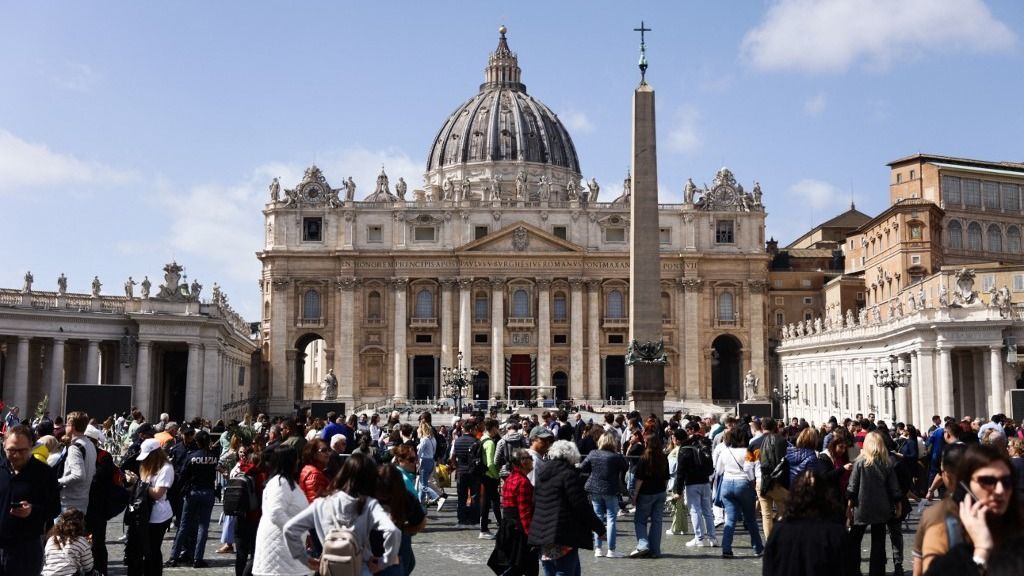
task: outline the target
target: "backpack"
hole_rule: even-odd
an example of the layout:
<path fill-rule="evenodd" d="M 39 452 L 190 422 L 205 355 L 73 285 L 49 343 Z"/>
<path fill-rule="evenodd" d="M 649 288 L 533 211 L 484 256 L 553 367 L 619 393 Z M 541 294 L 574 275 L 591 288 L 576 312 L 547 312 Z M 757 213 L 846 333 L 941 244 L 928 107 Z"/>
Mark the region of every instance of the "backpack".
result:
<path fill-rule="evenodd" d="M 787 489 L 789 485 L 789 467 L 785 455 L 785 443 L 780 443 L 777 434 L 771 434 L 765 438 L 760 451 L 760 466 L 762 482 L 761 487 L 761 494 L 764 495 L 775 486 L 780 486 Z M 780 454 L 780 445 L 782 449 Z"/>
<path fill-rule="evenodd" d="M 495 463 L 499 470 L 499 477 L 503 479 L 511 475 L 511 463 L 513 451 L 518 448 L 528 448 L 525 436 L 520 435 L 519 439 L 514 442 L 509 442 L 507 438 L 502 445 L 502 450 L 495 454 Z"/>
<path fill-rule="evenodd" d="M 468 456 L 468 461 L 470 473 L 478 477 L 483 477 L 487 471 L 487 467 L 485 459 L 485 455 L 482 441 L 477 441 L 469 447 Z"/>
<path fill-rule="evenodd" d="M 121 514 L 127 506 L 132 494 L 130 489 L 126 486 L 125 475 L 123 471 L 115 465 L 111 454 L 105 450 L 97 447 L 96 470 L 90 489 L 89 508 L 89 515 L 97 514 L 108 521 Z"/>
<path fill-rule="evenodd" d="M 124 518 L 124 525 L 130 530 L 148 527 L 153 502 L 148 493 L 150 483 L 139 480 L 135 485 L 128 501 Z"/>
<path fill-rule="evenodd" d="M 693 451 L 695 470 L 691 473 L 701 478 L 709 478 L 714 472 L 714 464 L 712 455 L 711 444 L 706 438 L 701 438 L 694 444 L 682 447 Z"/>
<path fill-rule="evenodd" d="M 334 525 L 325 536 L 318 572 L 318 576 L 361 576 L 363 567 L 362 551 L 354 531 L 351 527 Z"/>
<path fill-rule="evenodd" d="M 52 466 L 58 479 L 64 475 L 66 461 L 70 450 L 72 446 L 77 447 L 77 449 L 81 451 L 83 458 L 86 454 L 86 451 L 84 447 L 76 442 L 72 442 L 71 444 L 63 449 L 57 461 Z"/>
<path fill-rule="evenodd" d="M 223 498 L 222 502 L 224 514 L 230 516 L 242 516 L 260 509 L 261 503 L 257 495 L 255 481 L 251 476 L 245 474 L 229 479 L 223 491 Z"/>

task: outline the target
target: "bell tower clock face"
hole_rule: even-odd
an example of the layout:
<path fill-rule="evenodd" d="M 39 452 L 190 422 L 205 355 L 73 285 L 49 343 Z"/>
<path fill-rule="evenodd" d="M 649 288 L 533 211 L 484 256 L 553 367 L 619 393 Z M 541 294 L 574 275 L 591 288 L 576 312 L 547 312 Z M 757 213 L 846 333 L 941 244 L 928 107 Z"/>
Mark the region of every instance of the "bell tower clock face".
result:
<path fill-rule="evenodd" d="M 735 204 L 736 200 L 736 192 L 730 186 L 723 186 L 717 190 L 716 199 L 720 204 L 728 206 Z"/>
<path fill-rule="evenodd" d="M 314 185 L 310 185 L 305 190 L 305 194 L 306 198 L 310 201 L 315 201 L 319 199 L 321 195 L 321 191 L 319 187 Z"/>

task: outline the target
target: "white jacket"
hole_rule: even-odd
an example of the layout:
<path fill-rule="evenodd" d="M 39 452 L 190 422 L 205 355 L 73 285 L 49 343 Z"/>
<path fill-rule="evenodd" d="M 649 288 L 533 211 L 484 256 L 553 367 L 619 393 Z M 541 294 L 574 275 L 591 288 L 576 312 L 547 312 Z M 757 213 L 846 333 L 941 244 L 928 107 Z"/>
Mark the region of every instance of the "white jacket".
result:
<path fill-rule="evenodd" d="M 268 480 L 263 494 L 262 505 L 262 515 L 256 535 L 253 576 L 308 576 L 312 571 L 306 564 L 292 557 L 285 540 L 283 530 L 286 523 L 309 505 L 298 483 L 292 488 L 285 479 L 276 475 Z"/>
<path fill-rule="evenodd" d="M 304 545 L 306 532 L 315 529 L 321 542 L 326 541 L 326 536 L 335 525 L 351 527 L 363 551 L 363 562 L 367 561 L 371 558 L 370 535 L 371 530 L 380 530 L 383 535 L 384 554 L 380 562 L 385 567 L 399 563 L 398 556 L 402 538 L 401 530 L 395 526 L 389 515 L 376 499 L 369 497 L 363 502 L 361 512 L 359 501 L 341 490 L 326 497 L 318 498 L 298 515 L 290 520 L 285 528 L 285 537 L 293 556 L 303 559 L 307 558 Z"/>

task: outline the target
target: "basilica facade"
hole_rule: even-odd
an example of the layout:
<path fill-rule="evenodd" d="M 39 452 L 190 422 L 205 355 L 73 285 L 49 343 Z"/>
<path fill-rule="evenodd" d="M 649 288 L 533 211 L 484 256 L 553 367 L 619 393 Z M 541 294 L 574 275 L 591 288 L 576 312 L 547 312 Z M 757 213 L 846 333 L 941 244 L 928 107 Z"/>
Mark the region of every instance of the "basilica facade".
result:
<path fill-rule="evenodd" d="M 476 399 L 528 399 L 532 396 L 595 402 L 625 398 L 628 393 L 624 358 L 629 340 L 629 227 L 656 223 L 630 221 L 631 178 L 626 174 L 620 196 L 606 199 L 597 180 L 586 181 L 570 135 L 555 113 L 528 93 L 502 27 L 497 49 L 490 54 L 480 90 L 445 119 L 428 153 L 421 186 L 411 190 L 403 176 L 394 182 L 383 168 L 369 194 L 356 199 L 357 183 L 310 167 L 300 182 L 272 182 L 265 210 L 265 245 L 258 255 L 262 263 L 261 355 L 269 367 L 269 408 L 285 412 L 303 397 L 309 344 L 315 342 L 324 366 L 337 374 L 339 399 L 357 408 L 367 403 L 435 399 L 440 395 L 441 368 L 462 365 L 479 370 L 470 395 Z M 665 370 L 667 400 L 697 403 L 740 399 L 742 375 L 749 370 L 765 383 L 768 256 L 764 249 L 765 211 L 759 184 L 751 181 L 749 190 L 725 167 L 706 185 L 684 184 L 684 202 L 659 206 L 661 308 L 668 365 Z"/>

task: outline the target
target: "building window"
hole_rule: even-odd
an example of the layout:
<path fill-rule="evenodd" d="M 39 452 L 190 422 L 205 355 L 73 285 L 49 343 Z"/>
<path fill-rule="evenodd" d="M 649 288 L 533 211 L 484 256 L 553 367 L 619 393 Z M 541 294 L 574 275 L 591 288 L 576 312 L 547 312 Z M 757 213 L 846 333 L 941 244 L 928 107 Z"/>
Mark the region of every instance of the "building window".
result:
<path fill-rule="evenodd" d="M 963 245 L 962 226 L 959 221 L 953 220 L 949 224 L 947 228 L 947 246 L 952 249 L 962 249 Z"/>
<path fill-rule="evenodd" d="M 775 288 L 779 289 L 783 288 L 785 284 L 783 280 L 774 280 L 773 284 Z"/>
<path fill-rule="evenodd" d="M 721 321 L 735 321 L 734 297 L 732 293 L 728 292 L 720 293 L 718 304 L 718 319 Z"/>
<path fill-rule="evenodd" d="M 920 265 L 921 261 L 921 256 L 917 255 L 912 255 L 911 258 L 911 264 L 914 265 Z"/>
<path fill-rule="evenodd" d="M 563 322 L 567 321 L 567 305 L 565 293 L 561 292 L 555 292 L 553 299 L 553 318 L 555 322 Z"/>
<path fill-rule="evenodd" d="M 1002 206 L 1004 211 L 1019 211 L 1020 207 L 1020 190 L 1017 185 L 1007 184 L 1001 184 L 1000 186 L 1002 194 Z"/>
<path fill-rule="evenodd" d="M 982 181 L 982 192 L 985 208 L 998 210 L 1000 206 L 999 189 L 998 183 L 989 181 Z"/>
<path fill-rule="evenodd" d="M 318 217 L 314 218 L 303 218 L 303 241 L 314 242 L 319 242 L 323 240 L 322 235 L 322 218 Z"/>
<path fill-rule="evenodd" d="M 529 305 L 529 296 L 526 290 L 519 288 L 513 293 L 512 304 L 512 317 L 525 318 L 530 316 Z"/>
<path fill-rule="evenodd" d="M 624 344 L 624 336 L 621 334 L 609 334 L 607 340 L 608 344 Z"/>
<path fill-rule="evenodd" d="M 552 230 L 554 236 L 567 241 L 567 226 L 554 226 Z"/>
<path fill-rule="evenodd" d="M 414 240 L 418 242 L 434 242 L 436 239 L 436 228 L 431 226 L 418 226 L 414 228 Z"/>
<path fill-rule="evenodd" d="M 1013 277 L 1013 291 L 1024 291 L 1024 274 L 1015 274 Z"/>
<path fill-rule="evenodd" d="M 897 173 L 896 176 L 896 183 L 898 184 L 902 183 L 902 173 Z"/>
<path fill-rule="evenodd" d="M 1020 229 L 1015 226 L 1010 226 L 1007 231 L 1007 252 L 1014 254 L 1021 254 L 1021 236 Z"/>
<path fill-rule="evenodd" d="M 977 208 L 981 207 L 981 194 L 980 183 L 978 180 L 970 179 L 964 179 L 961 181 L 961 185 L 964 205 L 968 207 Z"/>
<path fill-rule="evenodd" d="M 553 337 L 553 344 L 558 345 L 564 345 L 568 343 L 568 338 L 566 334 L 554 334 Z"/>
<path fill-rule="evenodd" d="M 991 252 L 1002 252 L 1002 236 L 1000 228 L 994 224 L 990 224 L 987 230 L 987 240 L 988 250 Z"/>
<path fill-rule="evenodd" d="M 514 346 L 524 346 L 530 344 L 530 332 L 520 332 L 518 331 L 511 334 L 511 341 Z"/>
<path fill-rule="evenodd" d="M 625 228 L 605 228 L 605 242 L 613 242 L 617 243 L 621 242 L 625 242 Z"/>
<path fill-rule="evenodd" d="M 943 176 L 941 180 L 941 189 L 942 197 L 946 205 L 961 205 L 961 200 L 960 179 L 955 177 L 947 176 Z"/>
<path fill-rule="evenodd" d="M 271 316 L 271 305 L 269 301 L 264 303 L 264 311 L 263 318 L 268 320 Z"/>
<path fill-rule="evenodd" d="M 995 274 L 987 274 L 982 276 L 982 291 L 987 292 L 991 290 L 995 287 Z"/>
<path fill-rule="evenodd" d="M 488 333 L 475 333 L 474 336 L 474 344 L 488 344 Z"/>
<path fill-rule="evenodd" d="M 864 301 L 865 299 L 865 293 L 863 292 L 857 292 L 856 295 L 856 300 L 859 301 Z"/>
<path fill-rule="evenodd" d="M 474 307 L 474 319 L 479 322 L 486 322 L 488 315 L 488 298 L 486 292 L 479 292 L 475 294 Z"/>
<path fill-rule="evenodd" d="M 624 298 L 622 293 L 618 290 L 613 290 L 608 293 L 606 300 L 606 317 L 611 318 L 625 318 L 624 307 Z"/>
<path fill-rule="evenodd" d="M 433 309 L 433 295 L 431 291 L 425 288 L 418 291 L 416 297 L 414 313 L 414 318 L 434 318 Z"/>
<path fill-rule="evenodd" d="M 914 224 L 910 226 L 909 231 L 910 229 L 910 238 L 913 240 L 921 240 L 923 236 L 923 230 L 922 226 Z"/>
<path fill-rule="evenodd" d="M 802 288 L 809 288 L 813 285 L 812 284 L 811 280 L 807 279 L 801 279 L 800 284 Z"/>
<path fill-rule="evenodd" d="M 381 296 L 379 292 L 375 291 L 371 291 L 367 297 L 367 318 L 373 320 L 380 320 L 382 317 L 382 313 Z"/>
<path fill-rule="evenodd" d="M 974 222 L 969 224 L 967 231 L 967 246 L 969 250 L 980 251 L 983 249 L 982 242 L 982 231 L 981 227 L 978 223 Z"/>
<path fill-rule="evenodd" d="M 804 310 L 803 318 L 806 322 L 807 321 L 813 320 L 813 311 L 808 310 Z"/>
<path fill-rule="evenodd" d="M 367 226 L 367 243 L 379 243 L 383 242 L 383 235 L 382 226 L 378 225 Z"/>
<path fill-rule="evenodd" d="M 432 334 L 416 334 L 415 339 L 415 344 L 428 344 L 432 343 Z"/>
<path fill-rule="evenodd" d="M 776 311 L 775 316 L 775 325 L 780 326 L 785 325 L 785 315 L 784 311 Z"/>
<path fill-rule="evenodd" d="M 488 233 L 488 226 L 474 226 L 474 240 L 478 240 L 485 237 Z"/>
<path fill-rule="evenodd" d="M 916 175 L 914 170 L 910 170 L 909 174 L 909 178 L 910 180 L 914 180 Z"/>
<path fill-rule="evenodd" d="M 320 318 L 321 307 L 320 296 L 319 292 L 315 290 L 308 290 L 304 293 L 303 302 L 303 319 L 308 319 L 315 320 Z"/>
<path fill-rule="evenodd" d="M 669 245 L 672 243 L 671 238 L 671 228 L 659 228 L 659 240 L 660 244 L 665 245 Z"/>
<path fill-rule="evenodd" d="M 661 296 L 661 304 L 662 316 L 663 322 L 671 322 L 672 318 L 671 307 L 671 299 L 668 293 L 662 291 Z"/>
<path fill-rule="evenodd" d="M 781 296 L 776 296 L 775 298 L 774 296 L 774 301 L 775 305 L 784 305 L 785 301 L 785 298 Z"/>
<path fill-rule="evenodd" d="M 922 281 L 923 277 L 922 275 L 918 274 L 911 274 L 910 277 L 910 284 L 916 284 Z"/>
<path fill-rule="evenodd" d="M 730 220 L 720 220 L 716 222 L 716 243 L 725 244 L 730 244 L 734 243 L 734 221 Z"/>
<path fill-rule="evenodd" d="M 803 297 L 803 304 L 806 305 L 812 305 L 813 303 L 813 297 Z"/>

